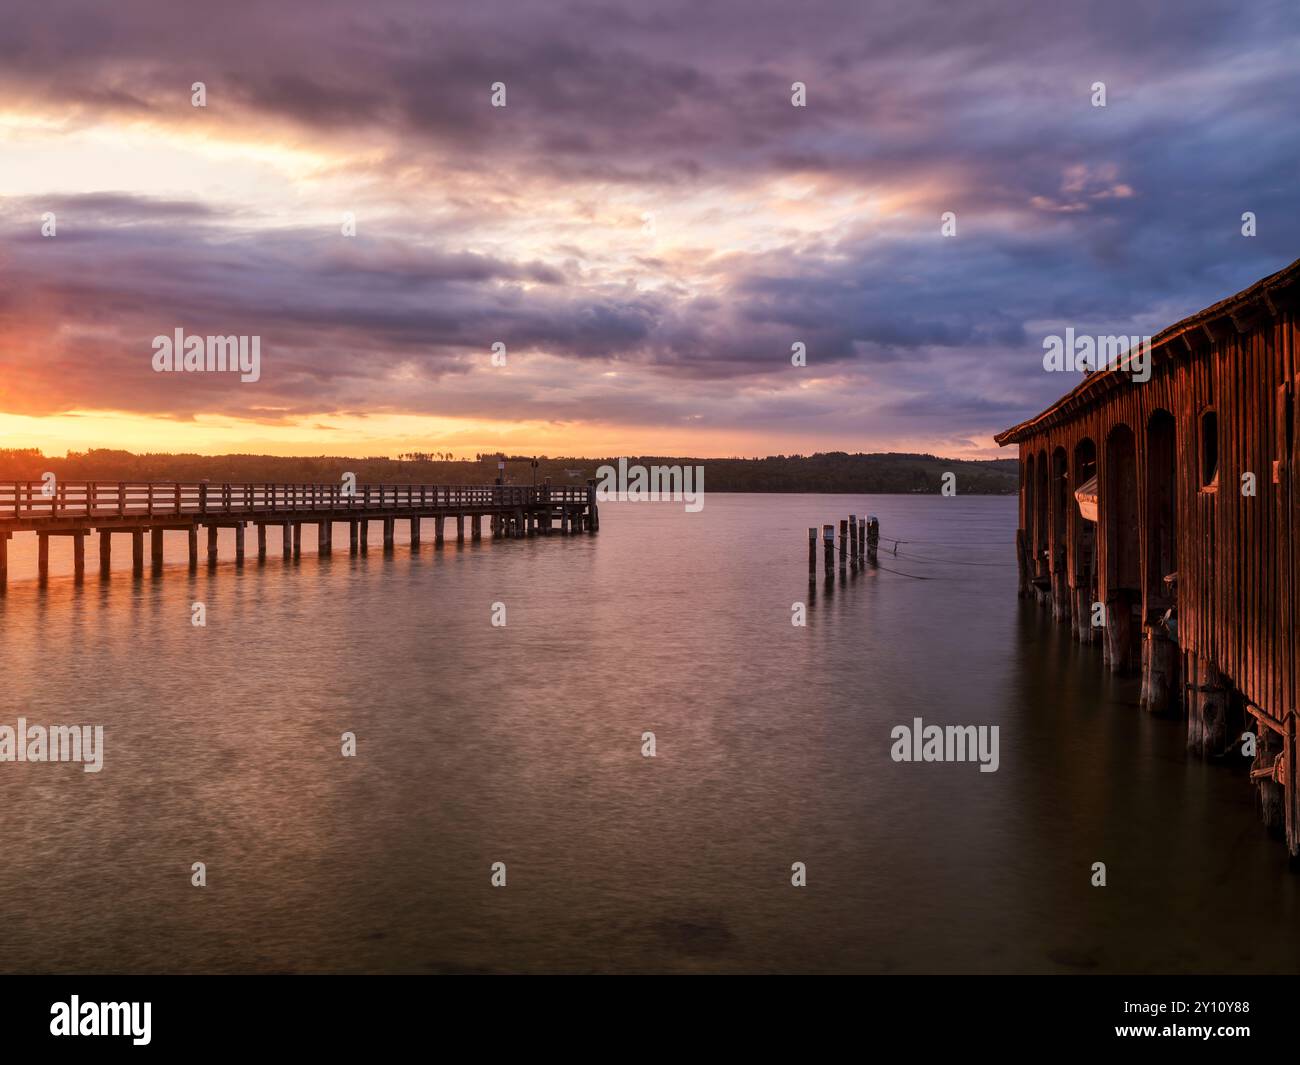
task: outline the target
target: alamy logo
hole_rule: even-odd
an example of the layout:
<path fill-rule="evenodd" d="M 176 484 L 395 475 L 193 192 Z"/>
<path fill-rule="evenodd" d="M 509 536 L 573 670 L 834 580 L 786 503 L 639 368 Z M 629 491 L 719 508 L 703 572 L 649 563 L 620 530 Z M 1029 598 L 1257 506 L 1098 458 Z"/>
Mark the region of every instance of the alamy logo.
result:
<path fill-rule="evenodd" d="M 1103 369 L 1127 371 L 1135 383 L 1145 383 L 1151 376 L 1151 336 L 1094 335 L 1076 335 L 1073 327 L 1068 327 L 1063 335 L 1047 335 L 1043 341 L 1043 369 L 1049 372 L 1090 372 Z"/>
<path fill-rule="evenodd" d="M 598 501 L 665 501 L 686 502 L 685 510 L 692 513 L 702 510 L 704 503 L 704 470 L 702 466 L 629 466 L 627 458 L 619 458 L 617 468 L 605 464 L 597 469 L 596 496 Z"/>
<path fill-rule="evenodd" d="M 81 762 L 86 773 L 97 773 L 103 768 L 104 741 L 104 726 L 46 726 L 36 725 L 28 726 L 26 718 L 18 717 L 16 726 L 0 725 L 0 762 Z"/>
<path fill-rule="evenodd" d="M 152 365 L 155 372 L 239 372 L 241 382 L 251 383 L 260 380 L 260 336 L 186 336 L 182 328 L 176 327 L 173 336 L 159 335 L 152 340 L 153 353 Z"/>
<path fill-rule="evenodd" d="M 131 1036 L 134 1045 L 149 1045 L 151 1038 L 151 1003 L 103 1002 L 80 1002 L 79 996 L 73 995 L 70 1002 L 56 1002 L 51 1005 L 50 1034 L 56 1036 Z"/>
<path fill-rule="evenodd" d="M 923 725 L 922 719 L 914 718 L 912 726 L 900 725 L 893 728 L 890 735 L 895 742 L 891 748 L 891 758 L 896 762 L 960 762 L 979 761 L 981 772 L 996 772 L 999 766 L 999 726 L 953 726 Z"/>

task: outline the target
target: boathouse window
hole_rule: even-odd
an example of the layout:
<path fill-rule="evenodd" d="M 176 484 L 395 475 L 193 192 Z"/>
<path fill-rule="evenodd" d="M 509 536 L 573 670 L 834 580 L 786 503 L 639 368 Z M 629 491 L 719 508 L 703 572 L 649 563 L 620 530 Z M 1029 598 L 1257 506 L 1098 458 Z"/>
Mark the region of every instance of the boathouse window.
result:
<path fill-rule="evenodd" d="M 1202 413 L 1200 421 L 1200 457 L 1202 486 L 1208 488 L 1217 484 L 1219 462 L 1217 412 L 1212 407 Z"/>

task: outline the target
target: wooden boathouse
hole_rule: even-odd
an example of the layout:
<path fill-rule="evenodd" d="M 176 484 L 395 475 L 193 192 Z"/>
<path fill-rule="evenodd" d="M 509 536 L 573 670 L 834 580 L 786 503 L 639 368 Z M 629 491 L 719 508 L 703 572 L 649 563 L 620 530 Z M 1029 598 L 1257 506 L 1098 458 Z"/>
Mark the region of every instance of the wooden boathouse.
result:
<path fill-rule="evenodd" d="M 109 575 L 113 534 L 131 535 L 135 576 L 144 572 L 144 535 L 149 533 L 153 567 L 163 565 L 163 536 L 168 529 L 187 532 L 190 567 L 199 564 L 198 529 L 207 528 L 207 563 L 216 564 L 219 528 L 235 529 L 236 561 L 243 562 L 246 526 L 256 527 L 258 561 L 266 559 L 266 526 L 282 527 L 284 557 L 299 556 L 303 524 L 317 525 L 319 553 L 330 554 L 334 524 L 347 523 L 352 554 L 367 550 L 370 522 L 381 521 L 385 550 L 393 548 L 396 521 L 409 521 L 411 546 L 419 546 L 422 519 L 433 522 L 435 546 L 443 546 L 445 521 L 455 519 L 457 542 L 464 542 L 468 521 L 472 540 L 482 539 L 482 518 L 489 518 L 493 539 L 553 533 L 596 532 L 600 526 L 594 479 L 584 486 L 432 485 L 218 484 L 204 483 L 0 482 L 0 595 L 6 589 L 8 541 L 17 532 L 33 532 L 38 536 L 38 577 L 47 580 L 49 540 L 54 537 L 72 538 L 75 579 L 85 576 L 85 537 L 97 532 L 101 575 Z"/>
<path fill-rule="evenodd" d="M 1297 623 L 1300 619 L 1300 506 L 1294 475 L 1300 459 L 1296 440 L 1300 287 L 1300 260 L 1235 295 L 1177 323 L 1150 339 L 1149 379 L 1139 381 L 1131 361 L 1095 370 L 1049 409 L 995 437 L 1000 445 L 1018 444 L 1020 464 L 1018 552 L 1022 594 L 1036 596 L 1081 642 L 1098 644 L 1111 671 L 1141 673 L 1143 706 L 1186 718 L 1188 749 L 1211 759 L 1250 751 L 1245 731 L 1257 733 L 1251 771 L 1265 823 L 1285 836 L 1291 855 L 1300 854 L 1300 815 L 1296 787 L 1296 709 L 1300 699 Z"/>

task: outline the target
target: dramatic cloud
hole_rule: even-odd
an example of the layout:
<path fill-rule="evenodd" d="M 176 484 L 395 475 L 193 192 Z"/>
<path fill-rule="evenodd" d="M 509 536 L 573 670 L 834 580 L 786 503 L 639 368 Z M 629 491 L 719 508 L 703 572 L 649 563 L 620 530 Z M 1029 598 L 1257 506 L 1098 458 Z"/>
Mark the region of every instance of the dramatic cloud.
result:
<path fill-rule="evenodd" d="M 388 419 L 403 437 L 490 444 L 512 424 L 555 427 L 532 442 L 665 442 L 663 451 L 990 450 L 991 434 L 1046 404 L 1074 382 L 1041 371 L 1041 337 L 1066 326 L 1109 333 L 1152 333 L 1300 256 L 1294 178 L 1300 158 L 1292 111 L 1300 92 L 1294 10 L 1288 3 L 1095 3 L 1073 7 L 1010 3 L 425 4 L 419 3 L 18 3 L 7 4 L 0 65 L 0 412 L 49 425 L 48 449 L 71 412 L 120 412 L 124 443 L 143 418 L 259 424 L 273 447 L 277 429 Z M 182 326 L 188 333 L 261 336 L 261 380 L 152 372 L 151 339 Z M 1258 237 L 1240 235 L 1244 211 L 1258 216 Z M 807 108 L 790 106 L 794 81 L 807 85 Z M 807 345 L 808 366 L 790 366 L 792 343 Z M 955 212 L 957 236 L 940 236 L 940 215 Z M 206 84 L 207 107 L 191 107 L 191 84 Z M 1094 82 L 1106 83 L 1107 107 L 1091 106 Z M 495 341 L 508 346 L 507 367 L 490 362 Z M 506 85 L 507 107 L 489 104 L 495 82 Z M 42 217 L 53 212 L 58 236 L 41 236 Z"/>

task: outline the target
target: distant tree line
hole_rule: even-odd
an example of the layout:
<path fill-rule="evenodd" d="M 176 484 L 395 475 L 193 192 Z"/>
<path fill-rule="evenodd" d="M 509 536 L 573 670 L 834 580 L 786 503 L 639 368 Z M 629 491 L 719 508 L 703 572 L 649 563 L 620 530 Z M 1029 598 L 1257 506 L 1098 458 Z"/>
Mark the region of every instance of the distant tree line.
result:
<path fill-rule="evenodd" d="M 487 484 L 496 480 L 500 454 L 479 454 L 473 461 L 452 459 L 449 453 L 407 453 L 394 458 L 331 457 L 292 457 L 257 455 L 136 454 L 121 450 L 99 449 L 70 453 L 64 458 L 46 457 L 37 449 L 0 449 L 0 480 L 39 481 L 46 471 L 66 480 L 135 481 L 177 481 L 309 483 L 337 483 L 345 472 L 355 473 L 359 483 Z M 958 494 L 1008 494 L 1018 490 L 1018 460 L 946 460 L 926 454 L 829 452 L 810 455 L 709 459 L 659 456 L 627 456 L 628 465 L 703 465 L 706 492 L 938 493 L 943 473 L 955 473 Z M 553 457 L 534 457 L 506 456 L 506 483 L 527 484 L 549 478 L 555 484 L 586 483 L 604 465 L 617 466 L 618 458 Z"/>

